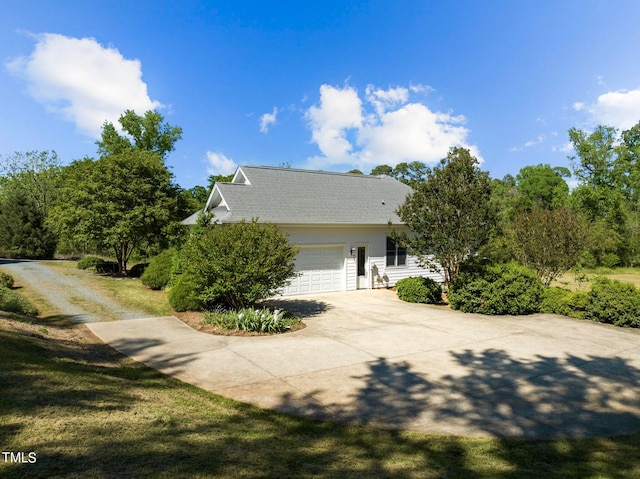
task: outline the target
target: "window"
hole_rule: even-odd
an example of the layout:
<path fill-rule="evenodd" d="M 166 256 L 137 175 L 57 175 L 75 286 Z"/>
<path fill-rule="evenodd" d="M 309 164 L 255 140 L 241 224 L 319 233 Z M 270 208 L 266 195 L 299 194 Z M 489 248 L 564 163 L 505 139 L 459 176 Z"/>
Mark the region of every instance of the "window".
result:
<path fill-rule="evenodd" d="M 387 237 L 386 256 L 386 266 L 405 266 L 407 259 L 407 252 L 406 248 L 398 245 L 389 237 Z"/>

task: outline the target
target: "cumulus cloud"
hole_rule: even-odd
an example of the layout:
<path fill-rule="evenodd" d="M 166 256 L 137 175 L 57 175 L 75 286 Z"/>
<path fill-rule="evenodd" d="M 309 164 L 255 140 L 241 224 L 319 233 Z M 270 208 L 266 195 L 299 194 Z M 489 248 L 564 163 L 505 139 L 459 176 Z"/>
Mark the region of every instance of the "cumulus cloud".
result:
<path fill-rule="evenodd" d="M 272 113 L 266 113 L 261 116 L 260 121 L 260 131 L 263 133 L 267 133 L 271 125 L 276 123 L 278 110 L 275 106 Z"/>
<path fill-rule="evenodd" d="M 628 129 L 635 125 L 640 119 L 640 89 L 632 90 L 620 90 L 610 92 L 600 95 L 595 103 L 589 107 L 589 112 L 597 123 L 615 127 L 623 130 Z"/>
<path fill-rule="evenodd" d="M 34 50 L 29 57 L 18 57 L 8 62 L 6 66 L 11 73 L 25 80 L 29 95 L 42 104 L 50 111 L 61 115 L 66 120 L 73 122 L 81 132 L 95 138 L 100 136 L 101 127 L 105 120 L 116 123 L 119 116 L 128 108 L 140 113 L 162 107 L 161 103 L 150 98 L 147 91 L 147 86 L 142 80 L 141 62 L 136 59 L 127 59 L 115 48 L 102 46 L 94 38 L 74 38 L 58 34 L 46 33 L 36 36 L 37 42 Z"/>
<path fill-rule="evenodd" d="M 206 155 L 207 157 L 207 170 L 208 174 L 213 175 L 228 175 L 234 173 L 237 168 L 237 164 L 231 159 L 219 152 L 215 152 L 207 151 Z"/>
<path fill-rule="evenodd" d="M 356 165 L 363 171 L 380 164 L 395 165 L 400 162 L 421 161 L 428 164 L 434 164 L 447 155 L 452 146 L 466 147 L 481 160 L 477 147 L 467 143 L 468 130 L 465 125 L 465 116 L 433 111 L 424 104 L 410 101 L 412 93 L 426 91 L 427 87 L 417 86 L 382 89 L 368 84 L 362 100 L 356 88 L 350 86 L 338 87 L 323 84 L 320 88 L 320 103 L 307 109 L 306 116 L 312 135 L 312 141 L 317 144 L 322 155 L 309 159 L 309 167 L 320 168 L 335 165 Z"/>

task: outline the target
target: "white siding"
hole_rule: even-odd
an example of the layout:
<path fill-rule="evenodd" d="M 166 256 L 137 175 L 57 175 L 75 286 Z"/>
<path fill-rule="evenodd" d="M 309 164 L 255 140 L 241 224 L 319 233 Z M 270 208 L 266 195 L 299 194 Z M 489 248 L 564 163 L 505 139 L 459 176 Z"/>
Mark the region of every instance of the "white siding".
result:
<path fill-rule="evenodd" d="M 299 244 L 302 250 L 310 251 L 314 248 L 321 250 L 331 246 L 334 252 L 341 248 L 344 261 L 343 269 L 340 273 L 342 282 L 339 290 L 355 290 L 357 286 L 356 276 L 357 272 L 355 255 L 351 256 L 351 248 L 357 248 L 357 244 L 367 244 L 369 258 L 367 287 L 380 288 L 394 286 L 399 279 L 411 276 L 419 276 L 430 277 L 439 282 L 443 281 L 442 275 L 428 270 L 419 266 L 414 256 L 407 256 L 407 265 L 403 266 L 391 267 L 386 267 L 386 239 L 389 233 L 389 227 L 356 227 L 352 226 L 336 227 L 311 226 L 307 227 L 291 226 L 280 226 L 281 231 L 288 234 L 290 243 Z M 304 286 L 300 283 L 287 289 L 287 294 L 302 294 L 306 292 L 313 292 L 311 288 L 328 288 L 329 283 L 334 283 L 330 290 L 337 290 L 338 286 L 336 272 L 337 268 L 329 268 L 333 270 L 333 280 L 327 272 L 322 280 L 315 272 L 315 286 Z M 303 268 L 306 260 L 302 259 Z M 306 272 L 305 281 L 309 279 Z"/>

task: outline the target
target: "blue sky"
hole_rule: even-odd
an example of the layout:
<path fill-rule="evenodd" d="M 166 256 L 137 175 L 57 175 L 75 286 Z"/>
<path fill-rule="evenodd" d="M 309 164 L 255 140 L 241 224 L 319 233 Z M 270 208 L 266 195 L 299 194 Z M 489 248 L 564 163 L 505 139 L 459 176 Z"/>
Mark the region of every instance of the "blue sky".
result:
<path fill-rule="evenodd" d="M 55 150 L 65 163 L 96 154 L 95 141 L 104 120 L 114 121 L 126 109 L 157 109 L 170 124 L 183 127 L 184 134 L 168 161 L 181 187 L 206 184 L 208 174 L 227 173 L 239 164 L 276 165 L 343 171 L 358 167 L 367 174 L 374 165 L 419 160 L 433 165 L 452 146 L 468 146 L 494 178 L 516 173 L 524 165 L 542 163 L 569 166 L 568 128 L 590 129 L 601 123 L 625 129 L 640 121 L 639 1 L 513 1 L 324 1 L 320 2 L 70 1 L 0 0 L 0 156 L 18 151 Z"/>

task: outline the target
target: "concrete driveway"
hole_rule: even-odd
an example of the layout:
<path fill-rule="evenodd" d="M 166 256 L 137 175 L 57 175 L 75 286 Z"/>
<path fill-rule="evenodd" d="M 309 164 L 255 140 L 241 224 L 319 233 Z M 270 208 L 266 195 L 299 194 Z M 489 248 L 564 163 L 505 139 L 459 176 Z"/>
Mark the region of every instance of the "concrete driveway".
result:
<path fill-rule="evenodd" d="M 290 309 L 303 312 L 307 328 L 294 333 L 264 337 L 213 336 L 195 331 L 174 317 L 140 319 L 87 325 L 97 336 L 121 352 L 163 372 L 210 391 L 248 403 L 293 414 L 393 428 L 454 435 L 541 438 L 615 435 L 640 431 L 640 331 L 549 315 L 536 315 L 521 317 L 492 317 L 454 312 L 442 307 L 403 303 L 391 291 L 376 290 L 306 296 L 281 301 Z"/>

